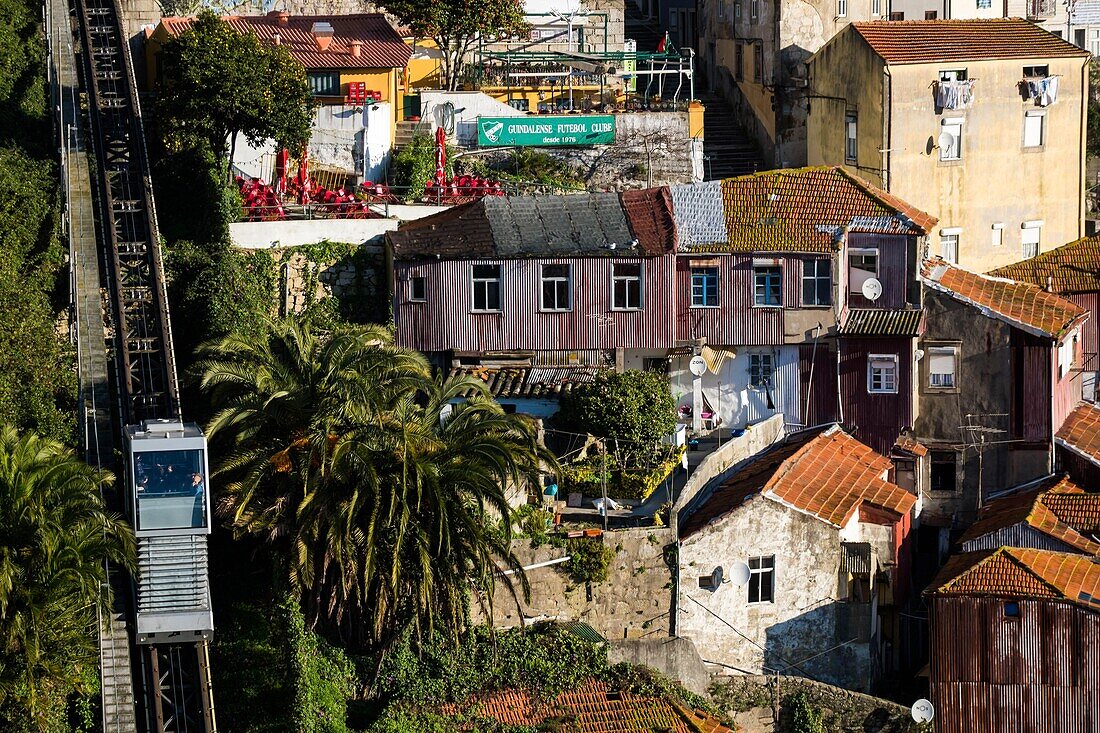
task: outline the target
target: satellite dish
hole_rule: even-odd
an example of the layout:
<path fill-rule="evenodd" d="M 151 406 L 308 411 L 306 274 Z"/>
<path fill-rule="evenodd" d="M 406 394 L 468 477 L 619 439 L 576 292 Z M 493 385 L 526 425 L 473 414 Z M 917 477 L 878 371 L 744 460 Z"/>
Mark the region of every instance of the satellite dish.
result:
<path fill-rule="evenodd" d="M 707 371 L 707 365 L 702 356 L 697 355 L 692 357 L 689 363 L 689 370 L 695 377 L 700 377 Z"/>
<path fill-rule="evenodd" d="M 923 698 L 918 700 L 911 706 L 911 714 L 914 720 L 919 723 L 923 723 L 932 722 L 934 715 L 934 707 L 931 701 Z"/>
<path fill-rule="evenodd" d="M 739 587 L 745 586 L 749 581 L 751 575 L 749 566 L 743 562 L 737 562 L 731 569 L 731 573 L 730 582 Z"/>
<path fill-rule="evenodd" d="M 883 290 L 881 282 L 876 278 L 871 277 L 866 279 L 861 286 L 861 291 L 864 297 L 871 301 L 876 301 L 881 297 Z"/>
<path fill-rule="evenodd" d="M 945 130 L 938 135 L 938 146 L 942 149 L 949 149 L 954 146 L 955 136 Z"/>

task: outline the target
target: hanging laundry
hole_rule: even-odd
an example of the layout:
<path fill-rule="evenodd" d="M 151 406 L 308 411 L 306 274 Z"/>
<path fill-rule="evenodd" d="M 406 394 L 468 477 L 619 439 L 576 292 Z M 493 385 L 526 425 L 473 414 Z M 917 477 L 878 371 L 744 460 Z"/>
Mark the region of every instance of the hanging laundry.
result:
<path fill-rule="evenodd" d="M 1056 76 L 1050 76 L 1046 77 L 1029 79 L 1024 80 L 1028 97 L 1038 106 L 1050 106 L 1056 102 L 1058 94 L 1060 77 Z"/>
<path fill-rule="evenodd" d="M 973 102 L 973 92 L 972 87 L 974 80 L 961 80 L 959 81 L 941 81 L 937 83 L 936 88 L 935 100 L 936 106 L 942 109 L 958 110 L 967 108 Z"/>

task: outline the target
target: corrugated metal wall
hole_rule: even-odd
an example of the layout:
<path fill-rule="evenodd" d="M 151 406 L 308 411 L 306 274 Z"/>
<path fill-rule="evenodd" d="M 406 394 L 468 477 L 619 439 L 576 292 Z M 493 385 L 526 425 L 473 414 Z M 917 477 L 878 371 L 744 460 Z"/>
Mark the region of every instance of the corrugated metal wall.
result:
<path fill-rule="evenodd" d="M 991 550 L 1004 546 L 1043 549 L 1061 552 L 1075 552 L 1072 547 L 1045 534 L 1036 530 L 1026 523 L 1021 523 L 993 531 L 962 544 L 960 548 L 962 552 L 972 552 L 987 549 Z"/>
<path fill-rule="evenodd" d="M 1100 293 L 1074 293 L 1061 296 L 1077 305 L 1089 311 L 1089 319 L 1082 328 L 1082 340 L 1081 345 L 1083 370 L 1093 372 L 1100 371 Z"/>
<path fill-rule="evenodd" d="M 674 345 L 672 295 L 674 256 L 654 258 L 574 258 L 527 260 L 476 260 L 395 264 L 395 314 L 398 343 L 423 351 L 570 350 L 629 348 L 670 348 Z M 540 264 L 571 264 L 572 268 L 573 310 L 565 313 L 540 312 Z M 611 275 L 613 262 L 642 262 L 644 284 L 641 311 L 611 311 Z M 502 313 L 472 313 L 471 267 L 482 264 L 502 264 Z M 409 302 L 408 277 L 426 277 L 426 302 Z"/>
<path fill-rule="evenodd" d="M 818 346 L 806 345 L 800 347 L 801 400 L 803 404 L 803 423 L 808 426 L 820 425 L 837 419 L 837 371 L 836 352 L 831 350 L 833 343 L 830 339 L 819 341 Z"/>
<path fill-rule="evenodd" d="M 911 394 L 913 357 L 911 339 L 905 338 L 840 339 L 840 386 L 845 428 L 855 437 L 886 456 L 903 428 L 912 425 Z M 895 354 L 898 358 L 897 394 L 873 394 L 868 392 L 868 357 L 872 354 L 880 355 Z"/>
<path fill-rule="evenodd" d="M 1014 425 L 1021 438 L 1028 441 L 1042 442 L 1051 440 L 1051 373 L 1052 361 L 1058 357 L 1050 341 L 1013 328 L 1011 336 L 1020 383 L 1016 391 Z"/>
<path fill-rule="evenodd" d="M 876 249 L 879 253 L 878 261 L 879 271 L 878 278 L 883 287 L 882 296 L 876 301 L 870 301 L 864 298 L 861 293 L 849 293 L 848 305 L 852 308 L 877 308 L 892 309 L 901 308 L 905 305 L 910 282 L 907 263 L 910 238 L 901 236 L 881 235 L 851 232 L 848 236 L 848 249 Z M 847 269 L 847 261 L 843 264 Z"/>
<path fill-rule="evenodd" d="M 932 597 L 930 632 L 931 644 L 930 675 L 931 698 L 936 708 L 936 731 L 946 733 L 1095 733 L 1100 730 L 1100 664 L 1100 615 L 1065 602 L 1019 599 L 1019 618 L 1004 617 L 1004 599 L 971 597 Z"/>

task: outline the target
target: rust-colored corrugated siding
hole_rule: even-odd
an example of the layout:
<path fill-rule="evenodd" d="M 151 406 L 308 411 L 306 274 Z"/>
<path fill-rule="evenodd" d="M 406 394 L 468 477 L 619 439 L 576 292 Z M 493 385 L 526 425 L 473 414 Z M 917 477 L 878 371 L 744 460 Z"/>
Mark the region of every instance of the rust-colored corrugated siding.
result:
<path fill-rule="evenodd" d="M 816 348 L 812 345 L 802 345 L 800 349 L 801 397 L 803 403 L 800 409 L 803 413 L 803 423 L 808 426 L 814 426 L 837 420 L 836 394 L 837 390 L 837 375 L 836 352 L 831 350 L 828 342 L 820 341 Z"/>
<path fill-rule="evenodd" d="M 670 348 L 674 345 L 673 316 L 667 304 L 674 302 L 669 289 L 673 281 L 674 256 L 654 258 L 570 258 L 527 260 L 472 260 L 401 263 L 395 264 L 394 309 L 398 344 L 427 352 L 447 351 L 582 350 L 625 348 Z M 539 312 L 541 263 L 571 264 L 573 275 L 573 310 L 565 313 Z M 638 311 L 611 311 L 611 282 L 612 262 L 643 262 L 643 308 Z M 501 313 L 472 313 L 471 268 L 479 264 L 501 264 L 503 277 Z M 408 302 L 408 277 L 425 276 L 427 300 L 421 303 Z"/>
<path fill-rule="evenodd" d="M 908 261 L 909 257 L 908 252 L 910 237 L 893 235 L 868 234 L 852 232 L 848 236 L 848 249 L 878 249 L 879 280 L 883 286 L 882 295 L 877 301 L 870 301 L 863 297 L 861 293 L 851 293 L 848 300 L 849 308 L 874 308 L 897 309 L 906 305 L 909 285 Z"/>
<path fill-rule="evenodd" d="M 1026 441 L 1045 442 L 1051 440 L 1051 374 L 1052 360 L 1057 358 L 1057 353 L 1049 340 L 1028 334 L 1013 328 L 1012 338 L 1022 386 L 1017 393 L 1016 406 L 1019 412 L 1018 420 L 1014 421 L 1019 432 L 1019 437 Z"/>
<path fill-rule="evenodd" d="M 676 330 L 678 339 L 707 338 L 708 343 L 719 345 L 780 345 L 784 343 L 784 309 L 801 307 L 802 287 L 802 258 L 798 256 L 782 256 L 769 253 L 755 256 L 736 254 L 731 255 L 681 256 L 677 259 L 676 278 L 676 296 L 674 301 L 677 314 Z M 756 260 L 778 260 L 783 271 L 783 308 L 755 307 L 754 276 L 753 267 Z M 701 259 L 719 261 L 719 308 L 691 308 L 691 263 Z"/>
<path fill-rule="evenodd" d="M 907 338 L 868 338 L 850 339 L 842 338 L 839 343 L 840 359 L 840 385 L 843 419 L 846 430 L 859 440 L 884 455 L 888 455 L 903 428 L 912 425 L 910 392 L 912 381 L 912 340 Z M 868 356 L 872 354 L 896 354 L 898 358 L 897 394 L 872 394 L 868 392 Z"/>
<path fill-rule="evenodd" d="M 1080 401 L 1082 396 L 1082 375 L 1078 368 L 1071 368 L 1059 378 L 1058 349 L 1053 347 L 1050 351 L 1050 373 L 1054 377 L 1052 415 L 1052 431 L 1057 432 Z"/>
<path fill-rule="evenodd" d="M 932 700 L 936 708 L 936 730 L 940 733 L 1090 733 L 1100 732 L 1100 673 L 1095 662 L 1100 651 L 1100 615 L 1066 602 L 1019 599 L 1020 618 L 1004 618 L 1004 599 L 983 597 L 931 597 L 930 634 L 930 683 Z"/>
<path fill-rule="evenodd" d="M 1076 305 L 1089 311 L 1089 320 L 1082 326 L 1081 333 L 1081 367 L 1086 371 L 1100 371 L 1100 293 L 1094 292 L 1084 293 L 1062 294 L 1065 298 Z"/>

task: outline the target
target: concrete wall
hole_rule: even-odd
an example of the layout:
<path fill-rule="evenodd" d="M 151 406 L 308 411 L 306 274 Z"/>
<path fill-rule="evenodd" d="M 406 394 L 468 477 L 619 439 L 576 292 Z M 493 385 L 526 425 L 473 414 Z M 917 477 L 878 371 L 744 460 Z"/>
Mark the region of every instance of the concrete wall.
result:
<path fill-rule="evenodd" d="M 866 632 L 856 633 L 850 621 L 853 612 L 868 608 L 865 604 L 848 604 L 838 600 L 842 547 L 838 529 L 819 519 L 757 494 L 727 515 L 681 541 L 679 556 L 679 585 L 676 626 L 677 635 L 692 639 L 706 662 L 747 673 L 759 674 L 768 669 L 783 669 L 858 636 L 861 640 L 797 665 L 797 669 L 813 678 L 855 689 L 870 689 L 875 666 Z M 721 566 L 727 578 L 732 567 L 755 556 L 775 556 L 774 602 L 748 603 L 748 588 L 725 581 L 714 591 L 699 587 L 699 580 Z"/>
<path fill-rule="evenodd" d="M 711 676 L 692 641 L 685 638 L 644 638 L 611 641 L 608 652 L 609 663 L 629 662 L 636 665 L 642 665 L 655 669 L 670 678 L 676 680 L 687 689 L 701 695 L 707 695 L 711 682 Z"/>
<path fill-rule="evenodd" d="M 444 210 L 450 207 L 399 205 L 376 205 L 375 210 L 382 214 L 388 213 L 391 218 L 375 219 L 323 219 L 256 222 L 239 222 L 230 224 L 230 236 L 234 246 L 247 249 L 266 249 L 272 247 L 288 247 L 314 243 L 325 240 L 340 242 L 365 243 L 397 228 L 401 222 L 415 220 Z"/>
<path fill-rule="evenodd" d="M 454 136 L 458 144 L 470 147 L 477 146 L 477 117 L 482 116 L 493 116 L 498 117 L 521 116 L 526 114 L 482 92 L 472 91 L 463 91 L 451 92 L 435 90 L 420 92 L 422 117 L 426 121 L 421 129 L 424 134 L 432 134 L 435 128 L 443 123 L 442 113 L 445 104 L 450 103 L 454 106 L 455 120 Z"/>
<path fill-rule="evenodd" d="M 546 619 L 583 621 L 610 640 L 668 637 L 673 574 L 665 561 L 665 549 L 674 542 L 673 531 L 667 528 L 642 528 L 605 533 L 602 541 L 616 552 L 607 581 L 587 587 L 575 584 L 567 574 L 555 566 L 532 569 L 527 574 L 531 587 L 531 599 L 528 604 L 520 598 L 518 605 L 505 588 L 498 586 L 494 599 L 493 624 L 497 628 L 519 626 L 533 619 Z M 530 540 L 517 540 L 512 544 L 516 555 L 525 566 L 565 556 L 564 549 L 547 546 L 530 548 Z M 477 621 L 484 620 L 476 606 L 471 613 Z"/>
<path fill-rule="evenodd" d="M 809 164 L 844 165 L 844 112 L 858 113 L 858 163 L 847 167 L 940 220 L 932 239 L 932 254 L 940 254 L 940 230 L 960 227 L 958 264 L 980 273 L 1022 259 L 1021 228 L 1024 221 L 1043 221 L 1039 249 L 1044 252 L 1081 236 L 1083 231 L 1084 139 L 1084 58 L 1017 59 L 892 66 L 884 93 L 889 101 L 885 119 L 877 95 L 884 85 L 881 63 L 852 32 L 845 32 L 813 60 L 812 86 L 819 95 L 838 99 L 812 99 L 809 121 Z M 969 78 L 976 79 L 974 104 L 967 110 L 936 110 L 931 86 L 941 69 L 965 69 Z M 1051 75 L 1061 75 L 1058 102 L 1043 109 L 1022 98 L 1018 88 L 1024 66 L 1047 64 Z M 937 143 L 944 119 L 963 119 L 962 160 L 940 161 Z M 1034 148 L 1023 148 L 1023 127 L 1026 112 L 1046 109 L 1045 145 Z M 1003 225 L 1003 238 L 998 245 L 992 235 L 994 225 Z"/>

